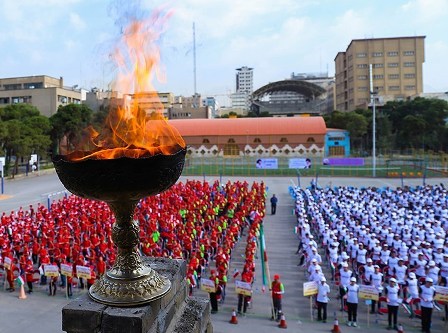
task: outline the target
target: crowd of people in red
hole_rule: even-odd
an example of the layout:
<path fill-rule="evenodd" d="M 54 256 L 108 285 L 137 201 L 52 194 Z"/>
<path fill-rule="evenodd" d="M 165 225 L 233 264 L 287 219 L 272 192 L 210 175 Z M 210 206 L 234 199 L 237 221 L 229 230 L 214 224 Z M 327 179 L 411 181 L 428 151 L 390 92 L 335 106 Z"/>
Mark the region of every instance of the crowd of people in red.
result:
<path fill-rule="evenodd" d="M 182 258 L 187 260 L 187 279 L 192 289 L 196 285 L 205 267 L 211 266 L 211 261 L 215 262 L 216 269 L 215 273 L 221 287 L 225 290 L 231 252 L 246 226 L 255 222 L 260 224 L 265 208 L 265 186 L 263 182 L 250 185 L 246 182 L 211 183 L 189 180 L 184 183 L 180 182 L 164 193 L 146 198 L 140 201 L 134 213 L 134 219 L 140 223 L 140 250 L 143 255 L 157 257 Z M 30 205 L 28 210 L 21 209 L 9 213 L 3 212 L 1 217 L 0 236 L 1 265 L 7 257 L 11 263 L 6 271 L 10 290 L 14 291 L 15 277 L 21 275 L 28 284 L 28 292 L 32 292 L 32 285 L 36 278 L 36 273 L 40 272 L 42 285 L 47 283 L 43 269 L 48 264 L 60 265 L 68 264 L 73 266 L 73 276 L 76 276 L 76 265 L 91 267 L 91 279 L 86 282 L 88 286 L 94 283 L 95 279 L 105 273 L 106 269 L 113 265 L 116 257 L 116 250 L 112 242 L 112 227 L 115 219 L 106 203 L 72 196 L 53 202 L 49 209 L 39 203 L 36 209 Z M 61 275 L 60 284 L 71 286 L 71 280 Z M 49 294 L 54 294 L 56 289 L 55 278 L 50 278 L 50 285 L 54 289 Z M 246 272 L 253 271 L 253 267 L 247 267 Z M 85 281 L 79 279 L 82 288 Z M 249 237 L 254 233 L 250 228 Z"/>

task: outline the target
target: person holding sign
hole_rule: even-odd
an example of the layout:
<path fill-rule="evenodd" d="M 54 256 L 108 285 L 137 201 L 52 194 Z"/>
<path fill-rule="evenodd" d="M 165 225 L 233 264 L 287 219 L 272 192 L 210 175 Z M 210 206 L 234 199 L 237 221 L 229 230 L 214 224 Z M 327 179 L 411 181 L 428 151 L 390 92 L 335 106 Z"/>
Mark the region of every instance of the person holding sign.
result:
<path fill-rule="evenodd" d="M 347 325 L 350 326 L 357 327 L 357 309 L 359 300 L 358 297 L 359 287 L 356 283 L 356 279 L 357 278 L 354 277 L 350 278 L 350 283 L 347 288 L 347 293 L 344 297 L 346 298 L 348 311 L 348 320 Z"/>
<path fill-rule="evenodd" d="M 425 278 L 425 284 L 420 287 L 420 293 L 419 293 L 421 309 L 421 314 L 422 332 L 426 333 L 430 333 L 431 321 L 432 317 L 432 313 L 434 305 L 433 303 L 435 294 L 435 289 L 432 284 L 433 284 L 433 280 L 430 278 Z"/>
<path fill-rule="evenodd" d="M 330 288 L 328 284 L 326 282 L 326 278 L 322 275 L 319 285 L 318 283 L 317 304 L 318 316 L 317 320 L 326 323 L 327 315 L 327 304 L 329 300 Z"/>
<path fill-rule="evenodd" d="M 274 309 L 274 317 L 276 317 L 278 322 L 280 320 L 280 316 L 282 309 L 282 296 L 284 293 L 284 286 L 280 281 L 280 277 L 278 274 L 274 275 L 274 281 L 272 281 L 271 285 L 272 297 Z"/>
<path fill-rule="evenodd" d="M 387 298 L 388 318 L 388 329 L 392 329 L 392 318 L 393 320 L 393 329 L 398 330 L 397 321 L 397 317 L 400 300 L 398 296 L 399 294 L 399 288 L 397 284 L 397 280 L 394 278 L 389 278 L 389 285 L 385 287 L 385 293 Z"/>
<path fill-rule="evenodd" d="M 211 308 L 211 313 L 213 314 L 218 312 L 218 303 L 217 299 L 218 293 L 219 280 L 216 274 L 215 270 L 211 270 L 209 279 L 214 282 L 215 286 L 215 291 L 209 293 Z"/>
<path fill-rule="evenodd" d="M 237 310 L 239 315 L 243 314 L 245 316 L 248 306 L 249 303 L 251 299 L 251 295 L 248 295 L 247 290 L 244 290 L 244 294 L 243 292 L 239 292 L 238 295 L 238 305 Z M 248 275 L 243 273 L 242 276 L 241 281 L 248 285 L 247 287 L 251 287 L 252 280 Z"/>

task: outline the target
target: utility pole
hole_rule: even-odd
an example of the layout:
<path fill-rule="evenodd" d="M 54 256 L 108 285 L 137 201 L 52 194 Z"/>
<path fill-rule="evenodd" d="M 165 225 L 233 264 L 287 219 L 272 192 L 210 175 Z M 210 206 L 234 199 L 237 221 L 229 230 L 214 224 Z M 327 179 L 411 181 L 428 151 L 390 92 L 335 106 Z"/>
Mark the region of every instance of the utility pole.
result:
<path fill-rule="evenodd" d="M 197 89 L 196 72 L 196 46 L 195 29 L 195 22 L 193 22 L 193 66 L 194 84 L 194 95 L 198 94 L 197 93 Z"/>
<path fill-rule="evenodd" d="M 370 79 L 370 95 L 372 106 L 373 116 L 372 114 L 373 119 L 372 128 L 372 167 L 373 167 L 372 171 L 372 175 L 375 179 L 376 175 L 376 94 L 378 94 L 374 91 L 373 84 L 373 79 L 372 68 L 373 68 L 372 64 L 369 65 Z"/>

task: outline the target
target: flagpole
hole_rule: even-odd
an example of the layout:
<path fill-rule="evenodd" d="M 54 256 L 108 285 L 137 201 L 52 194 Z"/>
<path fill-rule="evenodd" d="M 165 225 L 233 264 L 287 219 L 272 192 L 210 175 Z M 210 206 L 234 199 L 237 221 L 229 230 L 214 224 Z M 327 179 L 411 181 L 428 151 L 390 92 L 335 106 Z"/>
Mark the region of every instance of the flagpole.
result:
<path fill-rule="evenodd" d="M 260 250 L 261 254 L 262 272 L 263 284 L 266 284 L 266 278 L 267 276 L 267 280 L 268 290 L 271 290 L 271 285 L 270 274 L 265 243 L 263 224 L 260 224 Z M 270 295 L 271 303 L 271 319 L 275 319 L 275 313 L 272 295 Z"/>

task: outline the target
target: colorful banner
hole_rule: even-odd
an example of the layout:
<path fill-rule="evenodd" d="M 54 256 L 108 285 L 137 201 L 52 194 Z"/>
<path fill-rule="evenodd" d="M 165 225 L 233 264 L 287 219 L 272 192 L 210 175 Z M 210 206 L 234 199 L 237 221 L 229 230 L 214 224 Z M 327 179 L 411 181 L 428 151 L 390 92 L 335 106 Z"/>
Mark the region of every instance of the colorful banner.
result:
<path fill-rule="evenodd" d="M 59 275 L 59 269 L 57 265 L 44 265 L 44 275 L 48 277 L 58 277 Z"/>
<path fill-rule="evenodd" d="M 311 281 L 309 282 L 304 282 L 303 285 L 303 296 L 309 296 L 316 295 L 318 292 L 318 283 L 315 281 Z"/>
<path fill-rule="evenodd" d="M 89 279 L 91 278 L 91 272 L 90 268 L 86 266 L 82 266 L 76 265 L 76 274 L 78 278 L 82 278 Z"/>
<path fill-rule="evenodd" d="M 4 268 L 9 270 L 11 266 L 11 258 L 7 257 L 5 257 L 4 260 Z"/>
<path fill-rule="evenodd" d="M 358 297 L 361 299 L 373 300 L 378 301 L 379 297 L 379 292 L 375 286 L 369 285 L 359 285 L 359 290 Z"/>
<path fill-rule="evenodd" d="M 448 287 L 436 286 L 434 286 L 436 293 L 434 297 L 434 300 L 448 303 Z"/>
<path fill-rule="evenodd" d="M 289 168 L 292 169 L 307 169 L 311 168 L 311 159 L 307 158 L 293 158 L 289 159 Z"/>
<path fill-rule="evenodd" d="M 215 282 L 209 279 L 207 279 L 201 278 L 201 290 L 202 290 L 206 292 L 211 293 L 216 292 L 216 289 Z"/>
<path fill-rule="evenodd" d="M 61 274 L 66 276 L 71 277 L 73 272 L 73 268 L 72 265 L 66 264 L 61 264 Z"/>
<path fill-rule="evenodd" d="M 275 158 L 265 158 L 261 159 L 257 159 L 256 162 L 256 168 L 259 169 L 278 169 L 278 160 Z"/>
<path fill-rule="evenodd" d="M 327 158 L 323 160 L 323 165 L 336 166 L 364 166 L 365 162 L 364 158 Z"/>
<path fill-rule="evenodd" d="M 238 280 L 236 280 L 235 283 L 235 290 L 237 294 L 243 294 L 241 295 L 251 296 L 252 294 L 252 290 L 251 285 L 250 283 Z"/>

